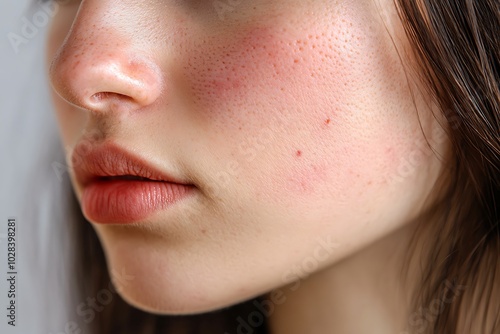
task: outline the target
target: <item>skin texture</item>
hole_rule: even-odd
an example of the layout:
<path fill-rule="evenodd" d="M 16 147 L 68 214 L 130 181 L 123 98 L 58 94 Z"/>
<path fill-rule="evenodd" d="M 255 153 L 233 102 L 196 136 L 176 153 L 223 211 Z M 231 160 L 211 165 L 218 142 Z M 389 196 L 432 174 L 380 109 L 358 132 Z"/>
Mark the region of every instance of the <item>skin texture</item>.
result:
<path fill-rule="evenodd" d="M 225 11 L 213 7 L 216 2 L 192 1 L 87 0 L 61 5 L 49 33 L 47 53 L 48 67 L 62 139 L 70 157 L 77 142 L 113 142 L 144 157 L 160 169 L 197 187 L 194 196 L 131 226 L 95 225 L 111 270 L 127 272 L 135 278 L 126 284 L 116 282 L 123 297 L 131 304 L 152 312 L 174 314 L 204 312 L 227 306 L 283 286 L 302 276 L 307 278 L 293 298 L 280 309 L 300 313 L 295 305 L 312 306 L 304 298 L 335 284 L 346 288 L 335 290 L 348 301 L 348 291 L 373 291 L 362 298 L 377 301 L 375 290 L 386 293 L 387 309 L 398 310 L 392 279 L 378 285 L 368 281 L 376 275 L 391 276 L 401 262 L 393 256 L 404 248 L 419 214 L 432 203 L 432 188 L 442 172 L 441 156 L 446 154 L 447 144 L 437 120 L 432 115 L 431 105 L 405 70 L 407 44 L 391 1 L 313 1 L 293 0 L 228 2 Z M 319 293 L 314 306 L 327 308 L 335 298 Z M 83 190 L 69 170 L 78 198 Z M 277 310 L 276 319 L 286 319 Z M 424 140 L 433 145 L 434 155 Z"/>

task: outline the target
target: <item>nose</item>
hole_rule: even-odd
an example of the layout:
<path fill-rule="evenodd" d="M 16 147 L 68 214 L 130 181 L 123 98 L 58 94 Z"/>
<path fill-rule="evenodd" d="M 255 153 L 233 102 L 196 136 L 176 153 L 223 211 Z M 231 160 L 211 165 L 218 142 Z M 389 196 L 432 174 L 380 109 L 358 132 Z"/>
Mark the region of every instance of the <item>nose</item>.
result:
<path fill-rule="evenodd" d="M 55 91 L 66 101 L 79 107 L 96 113 L 121 112 L 127 112 L 139 110 L 151 105 L 158 99 L 162 92 L 162 79 L 161 70 L 157 62 L 148 55 L 147 48 L 136 47 L 133 40 L 121 33 L 119 28 L 103 20 L 98 20 L 96 25 L 96 12 L 86 14 L 85 10 L 81 8 L 68 35 L 54 56 L 49 69 L 50 80 Z"/>

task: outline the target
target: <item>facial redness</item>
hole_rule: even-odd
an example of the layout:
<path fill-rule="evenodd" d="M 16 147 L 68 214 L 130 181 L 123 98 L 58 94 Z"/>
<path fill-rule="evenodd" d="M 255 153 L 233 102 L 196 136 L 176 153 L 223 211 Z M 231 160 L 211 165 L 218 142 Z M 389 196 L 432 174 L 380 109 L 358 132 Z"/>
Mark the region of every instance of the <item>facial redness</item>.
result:
<path fill-rule="evenodd" d="M 340 7 L 333 13 L 318 16 L 318 22 L 304 22 L 300 27 L 291 22 L 261 22 L 257 25 L 248 24 L 229 31 L 223 30 L 208 33 L 187 43 L 182 43 L 185 53 L 181 58 L 183 74 L 192 102 L 191 110 L 196 110 L 198 117 L 204 119 L 203 123 L 231 134 L 229 138 L 239 136 L 237 128 L 247 136 L 257 133 L 264 128 L 271 128 L 277 137 L 286 136 L 293 131 L 303 133 L 304 137 L 314 137 L 319 142 L 336 141 L 335 135 L 344 132 L 340 120 L 350 118 L 355 110 L 348 104 L 360 94 L 357 84 L 360 77 L 368 77 L 366 55 L 360 55 L 367 39 L 366 32 L 360 30 L 352 16 Z M 313 152 L 308 151 L 309 144 L 302 147 L 294 143 L 293 147 L 283 147 L 281 152 L 291 164 L 299 169 L 298 174 L 286 178 L 292 181 L 291 189 L 303 189 L 305 182 L 306 169 L 312 173 L 319 169 L 323 175 L 325 167 L 311 167 L 319 164 L 307 160 L 314 156 L 319 156 L 320 147 L 312 147 Z M 186 36 L 200 36 L 200 31 L 186 32 Z M 322 177 L 313 177 L 310 181 L 325 182 Z"/>

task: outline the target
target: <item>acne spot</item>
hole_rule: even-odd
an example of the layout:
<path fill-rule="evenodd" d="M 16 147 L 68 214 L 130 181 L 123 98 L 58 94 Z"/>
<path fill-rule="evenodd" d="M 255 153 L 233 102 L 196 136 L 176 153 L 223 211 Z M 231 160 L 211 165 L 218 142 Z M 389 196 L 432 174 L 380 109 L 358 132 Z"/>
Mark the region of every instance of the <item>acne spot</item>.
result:
<path fill-rule="evenodd" d="M 330 118 L 327 118 L 325 121 L 325 125 L 326 125 L 330 124 L 330 120 L 331 122 Z"/>
<path fill-rule="evenodd" d="M 302 151 L 301 150 L 297 150 L 296 152 L 296 156 L 298 157 L 302 156 Z"/>

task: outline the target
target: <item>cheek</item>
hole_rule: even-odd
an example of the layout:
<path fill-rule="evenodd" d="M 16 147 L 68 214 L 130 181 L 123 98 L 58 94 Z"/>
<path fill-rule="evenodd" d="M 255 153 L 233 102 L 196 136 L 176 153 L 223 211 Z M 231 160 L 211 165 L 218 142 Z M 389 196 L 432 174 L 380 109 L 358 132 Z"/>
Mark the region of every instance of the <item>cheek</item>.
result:
<path fill-rule="evenodd" d="M 304 104 L 307 91 L 314 89 L 324 91 L 328 80 L 328 87 L 332 87 L 347 75 L 343 59 L 347 55 L 343 45 L 335 45 L 333 40 L 345 35 L 344 26 L 338 26 L 335 31 L 311 31 L 299 35 L 287 28 L 269 27 L 253 27 L 230 37 L 226 35 L 201 38 L 186 46 L 185 58 L 182 77 L 186 80 L 185 84 L 192 102 L 195 106 L 199 117 L 207 118 L 212 122 L 219 123 L 229 119 L 242 118 L 251 113 L 254 117 L 265 116 L 274 107 L 274 113 L 294 105 L 294 101 Z M 266 104 L 258 110 L 252 107 L 259 103 Z M 332 104 L 330 111 L 335 108 Z"/>
<path fill-rule="evenodd" d="M 393 89 L 395 79 L 383 81 L 389 76 L 385 71 L 387 64 L 383 49 L 379 49 L 380 37 L 377 31 L 360 18 L 339 17 L 327 24 L 304 28 L 256 27 L 230 38 L 226 34 L 221 41 L 216 37 L 200 39 L 187 48 L 183 70 L 196 119 L 202 119 L 205 131 L 218 130 L 221 147 L 228 147 L 227 137 L 238 146 L 238 140 L 252 147 L 252 138 L 258 139 L 264 130 L 273 132 L 273 140 L 263 146 L 253 143 L 254 151 L 249 161 L 244 161 L 239 165 L 246 166 L 251 161 L 256 184 L 267 185 L 255 191 L 265 196 L 262 190 L 268 187 L 300 196 L 316 193 L 327 184 L 336 188 L 340 197 L 346 196 L 346 189 L 353 190 L 353 182 L 365 185 L 383 181 L 371 179 L 374 175 L 386 172 L 394 153 L 401 148 L 393 139 L 398 127 L 392 128 L 390 110 L 396 110 L 391 94 L 401 94 L 402 88 Z M 394 91 L 388 94 L 383 90 Z M 385 153 L 392 150 L 390 156 Z"/>
<path fill-rule="evenodd" d="M 184 69 L 193 101 L 197 106 L 201 106 L 205 115 L 217 121 L 228 116 L 227 110 L 239 102 L 244 102 L 264 87 L 271 89 L 268 93 L 274 92 L 279 88 L 278 81 L 284 81 L 284 75 L 291 70 L 290 60 L 292 49 L 274 35 L 278 32 L 265 28 L 255 28 L 232 38 L 225 37 L 222 42 L 216 37 L 209 38 L 194 44 L 187 56 L 187 62 Z M 242 111 L 240 106 L 238 112 Z"/>
<path fill-rule="evenodd" d="M 187 63 L 184 69 L 187 74 L 189 88 L 194 102 L 198 105 L 208 102 L 211 106 L 215 105 L 217 101 L 232 99 L 236 100 L 241 98 L 241 93 L 244 92 L 248 82 L 249 70 L 252 64 L 248 62 L 248 58 L 257 56 L 257 52 L 253 51 L 252 53 L 240 50 L 241 46 L 229 45 L 225 47 L 224 45 L 217 46 L 211 41 L 203 41 L 199 44 L 196 44 L 192 47 L 194 52 L 189 52 Z M 241 58 L 245 56 L 245 60 Z"/>

